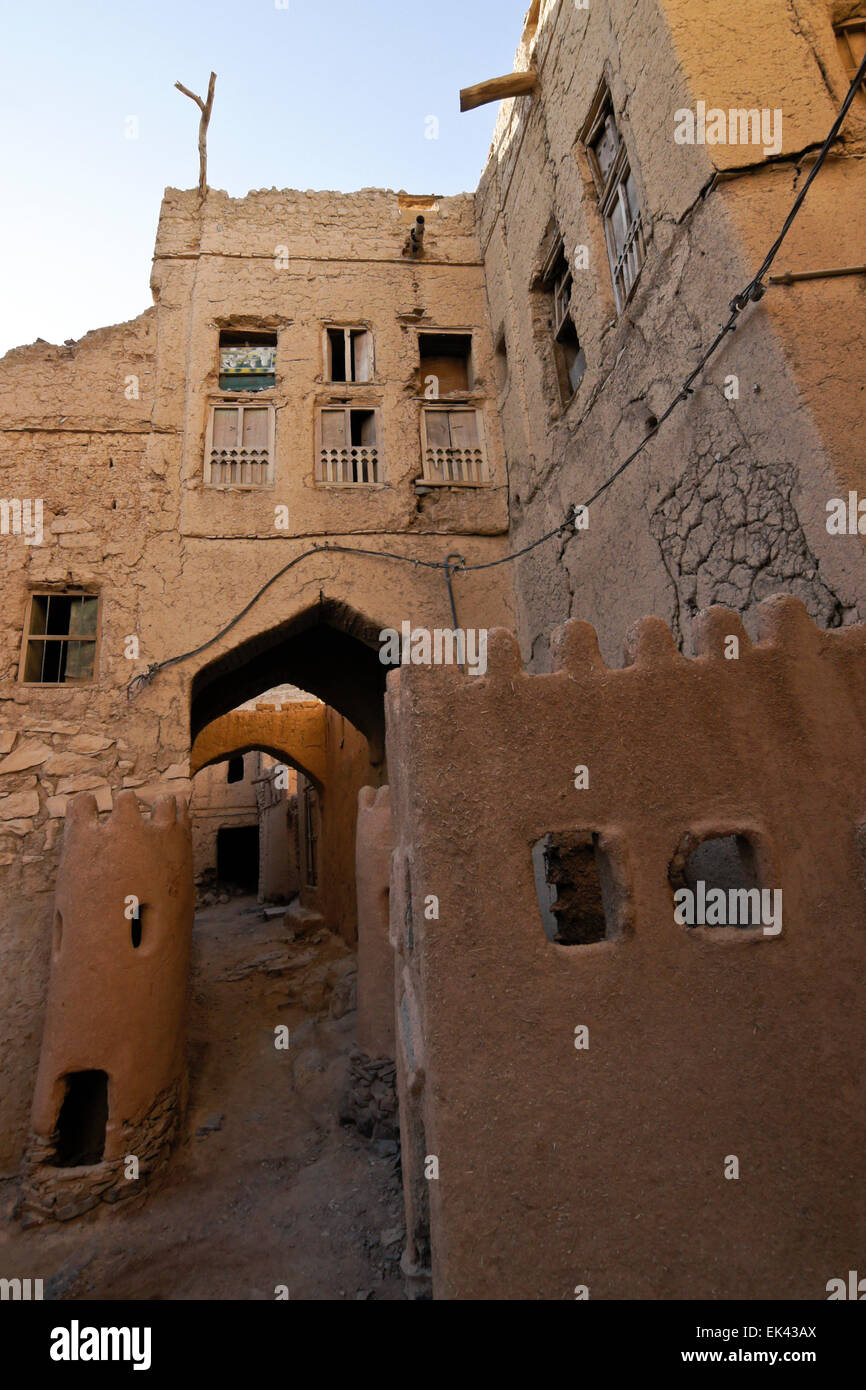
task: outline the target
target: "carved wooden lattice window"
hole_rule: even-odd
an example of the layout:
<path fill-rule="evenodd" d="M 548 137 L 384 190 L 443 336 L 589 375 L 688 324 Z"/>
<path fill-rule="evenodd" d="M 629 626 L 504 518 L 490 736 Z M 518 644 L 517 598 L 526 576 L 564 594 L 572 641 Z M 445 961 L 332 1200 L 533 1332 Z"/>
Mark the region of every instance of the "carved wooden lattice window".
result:
<path fill-rule="evenodd" d="M 205 484 L 209 486 L 227 486 L 251 488 L 271 486 L 273 482 L 275 415 L 273 406 L 221 403 L 211 407 L 207 438 L 205 462 Z"/>
<path fill-rule="evenodd" d="M 379 429 L 378 412 L 371 407 L 359 408 L 343 406 L 323 408 L 319 413 L 316 481 L 322 483 L 353 485 L 375 484 L 382 481 L 382 462 L 379 444 Z"/>
<path fill-rule="evenodd" d="M 480 411 L 467 407 L 438 408 L 429 406 L 422 411 L 423 477 L 425 483 L 445 485 L 479 486 L 489 483 L 482 415 Z"/>

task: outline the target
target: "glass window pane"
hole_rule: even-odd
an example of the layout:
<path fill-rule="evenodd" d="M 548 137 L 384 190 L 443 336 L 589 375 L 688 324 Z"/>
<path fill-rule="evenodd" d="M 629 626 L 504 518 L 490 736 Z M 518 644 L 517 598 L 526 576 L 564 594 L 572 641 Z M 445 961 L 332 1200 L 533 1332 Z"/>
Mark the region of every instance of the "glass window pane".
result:
<path fill-rule="evenodd" d="M 620 186 L 617 190 L 615 202 L 611 210 L 609 220 L 613 237 L 615 253 L 617 260 L 621 255 L 625 245 L 628 227 L 628 220 L 623 191 Z"/>
<path fill-rule="evenodd" d="M 625 192 L 629 215 L 630 224 L 637 220 L 639 213 L 639 207 L 636 186 L 633 176 L 630 170 L 626 170 L 625 185 Z"/>

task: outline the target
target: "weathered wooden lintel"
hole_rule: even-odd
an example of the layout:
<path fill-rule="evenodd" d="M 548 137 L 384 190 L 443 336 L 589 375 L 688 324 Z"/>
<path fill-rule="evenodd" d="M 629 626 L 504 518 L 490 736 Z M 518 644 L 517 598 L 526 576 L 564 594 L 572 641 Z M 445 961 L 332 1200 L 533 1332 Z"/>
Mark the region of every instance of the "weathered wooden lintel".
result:
<path fill-rule="evenodd" d="M 464 112 L 495 101 L 522 95 L 530 95 L 536 90 L 538 83 L 538 74 L 536 68 L 525 71 L 513 73 L 461 90 L 460 97 L 461 112 Z"/>

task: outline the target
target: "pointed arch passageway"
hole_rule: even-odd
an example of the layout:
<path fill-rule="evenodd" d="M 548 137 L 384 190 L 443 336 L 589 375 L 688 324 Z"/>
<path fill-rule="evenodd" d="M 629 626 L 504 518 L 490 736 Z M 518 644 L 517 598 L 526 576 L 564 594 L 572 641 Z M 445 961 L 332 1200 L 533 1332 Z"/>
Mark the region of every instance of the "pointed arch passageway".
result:
<path fill-rule="evenodd" d="M 208 724 L 271 689 L 288 683 L 314 696 L 350 722 L 369 741 L 371 762 L 380 764 L 384 755 L 384 698 L 387 669 L 379 659 L 381 625 L 359 614 L 345 602 L 323 598 L 318 604 L 282 623 L 250 638 L 203 666 L 192 680 L 190 730 L 193 743 Z"/>

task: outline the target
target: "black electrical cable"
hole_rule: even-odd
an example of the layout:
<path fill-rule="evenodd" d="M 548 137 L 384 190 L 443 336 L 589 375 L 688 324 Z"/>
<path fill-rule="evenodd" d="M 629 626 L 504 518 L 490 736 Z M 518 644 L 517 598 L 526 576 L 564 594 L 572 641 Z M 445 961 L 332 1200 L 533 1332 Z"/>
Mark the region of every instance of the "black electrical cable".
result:
<path fill-rule="evenodd" d="M 816 158 L 815 162 L 780 231 L 757 273 L 730 303 L 730 315 L 666 409 L 631 454 L 610 474 L 585 503 L 573 507 L 569 516 L 563 523 L 521 549 L 497 560 L 468 566 L 459 556 L 449 555 L 445 561 L 427 561 L 395 553 L 326 543 L 314 546 L 296 556 L 266 582 L 246 605 L 225 627 L 206 642 L 191 650 L 160 662 L 153 663 L 142 673 L 133 678 L 127 688 L 128 699 L 153 680 L 158 672 L 190 659 L 209 649 L 237 625 L 255 605 L 267 590 L 303 559 L 315 554 L 334 553 L 371 556 L 444 571 L 453 615 L 455 611 L 452 577 L 456 573 L 477 572 L 513 562 L 534 550 L 549 540 L 575 528 L 576 514 L 590 507 L 632 465 L 678 406 L 693 394 L 692 385 L 728 335 L 735 330 L 737 320 L 751 302 L 758 302 L 767 290 L 763 282 L 802 207 L 810 187 L 824 163 L 859 88 L 866 80 L 866 56 L 864 56 L 837 117 Z"/>
<path fill-rule="evenodd" d="M 143 672 L 133 678 L 128 684 L 127 695 L 131 698 L 152 681 L 158 672 L 190 659 L 206 651 L 236 626 L 251 610 L 268 589 L 276 583 L 289 571 L 302 560 L 314 554 L 342 553 L 364 555 L 395 560 L 422 567 L 434 569 L 447 568 L 447 563 L 422 560 L 393 553 L 376 550 L 341 546 L 325 542 L 321 545 L 315 545 L 291 559 L 263 585 L 240 612 L 235 615 L 225 627 L 212 637 L 197 647 L 174 657 L 153 663 Z"/>

